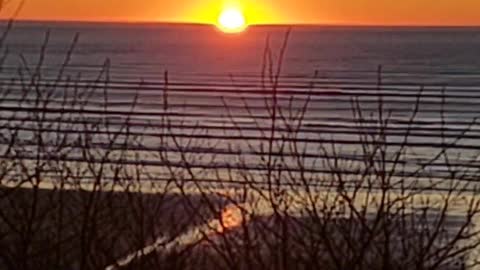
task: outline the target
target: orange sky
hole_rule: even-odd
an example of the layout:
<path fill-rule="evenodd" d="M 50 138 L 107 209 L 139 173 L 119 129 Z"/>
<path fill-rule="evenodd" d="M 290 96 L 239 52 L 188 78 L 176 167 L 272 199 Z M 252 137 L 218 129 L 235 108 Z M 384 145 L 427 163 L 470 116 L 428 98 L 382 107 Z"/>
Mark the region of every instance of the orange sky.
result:
<path fill-rule="evenodd" d="M 243 8 L 250 23 L 270 24 L 283 23 L 348 24 L 408 25 L 480 25 L 480 0 L 27 0 L 19 16 L 19 19 L 103 21 L 149 21 L 192 22 L 211 23 L 215 22 L 220 9 L 225 5 L 237 5 Z M 10 3 L 10 10 L 3 10 L 3 16 L 11 12 L 13 0 Z"/>

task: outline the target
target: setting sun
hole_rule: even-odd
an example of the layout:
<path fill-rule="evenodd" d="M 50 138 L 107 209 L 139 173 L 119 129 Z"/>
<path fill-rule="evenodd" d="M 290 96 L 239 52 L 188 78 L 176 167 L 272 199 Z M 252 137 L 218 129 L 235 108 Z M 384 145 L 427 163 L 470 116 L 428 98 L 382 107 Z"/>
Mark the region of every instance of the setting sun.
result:
<path fill-rule="evenodd" d="M 217 25 L 220 30 L 227 33 L 238 33 L 244 31 L 247 27 L 245 17 L 241 10 L 233 8 L 229 8 L 231 9 L 226 9 L 222 11 L 218 19 L 218 23 Z"/>

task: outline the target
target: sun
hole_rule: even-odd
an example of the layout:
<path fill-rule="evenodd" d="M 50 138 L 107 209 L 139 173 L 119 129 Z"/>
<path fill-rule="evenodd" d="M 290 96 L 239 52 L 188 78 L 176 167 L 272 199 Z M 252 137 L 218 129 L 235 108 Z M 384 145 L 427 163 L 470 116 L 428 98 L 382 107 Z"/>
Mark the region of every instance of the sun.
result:
<path fill-rule="evenodd" d="M 217 27 L 222 31 L 226 33 L 236 33 L 243 32 L 247 27 L 247 25 L 245 17 L 241 10 L 236 8 L 229 8 L 224 10 L 219 14 Z"/>

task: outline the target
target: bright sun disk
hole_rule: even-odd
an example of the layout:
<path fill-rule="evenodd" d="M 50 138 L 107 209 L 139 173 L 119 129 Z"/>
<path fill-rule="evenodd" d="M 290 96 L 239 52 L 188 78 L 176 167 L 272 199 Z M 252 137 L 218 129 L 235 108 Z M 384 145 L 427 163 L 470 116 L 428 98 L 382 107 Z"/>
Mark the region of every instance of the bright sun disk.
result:
<path fill-rule="evenodd" d="M 230 9 L 226 9 L 222 11 L 218 19 L 218 28 L 224 32 L 229 33 L 236 33 L 244 31 L 247 27 L 245 18 L 243 14 L 239 9 L 231 8 Z"/>

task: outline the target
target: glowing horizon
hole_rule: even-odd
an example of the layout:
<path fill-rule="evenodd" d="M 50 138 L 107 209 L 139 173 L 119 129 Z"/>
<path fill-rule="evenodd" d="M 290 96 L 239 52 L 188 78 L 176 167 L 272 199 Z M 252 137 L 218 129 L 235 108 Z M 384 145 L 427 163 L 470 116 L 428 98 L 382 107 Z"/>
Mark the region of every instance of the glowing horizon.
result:
<path fill-rule="evenodd" d="M 456 2 L 445 0 L 407 0 L 394 2 L 382 0 L 360 0 L 356 1 L 344 0 L 304 0 L 300 5 L 298 0 L 183 0 L 180 6 L 177 1 L 165 0 L 147 0 L 143 1 L 131 0 L 105 0 L 101 1 L 93 0 L 27 0 L 16 19 L 23 20 L 72 21 L 138 22 L 195 23 L 216 25 L 220 12 L 227 6 L 237 6 L 241 8 L 249 25 L 276 24 L 313 24 L 344 25 L 422 25 L 438 26 L 480 26 L 480 17 L 477 13 L 480 8 L 480 1 L 474 0 L 463 0 Z M 12 15 L 14 0 L 9 2 L 8 9 L 3 11 L 0 18 L 5 19 Z"/>

